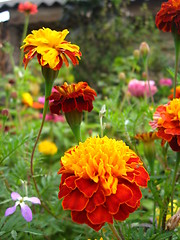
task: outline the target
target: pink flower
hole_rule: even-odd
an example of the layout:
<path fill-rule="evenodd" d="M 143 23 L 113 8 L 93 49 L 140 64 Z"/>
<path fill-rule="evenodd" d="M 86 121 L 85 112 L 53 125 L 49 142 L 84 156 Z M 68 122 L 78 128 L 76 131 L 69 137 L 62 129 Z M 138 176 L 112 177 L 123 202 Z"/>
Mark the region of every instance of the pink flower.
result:
<path fill-rule="evenodd" d="M 46 121 L 55 122 L 55 123 L 58 122 L 65 122 L 65 119 L 63 115 L 58 115 L 50 113 L 48 115 L 47 113 L 45 119 Z M 40 113 L 39 117 L 40 116 L 41 119 L 43 116 L 44 115 Z"/>
<path fill-rule="evenodd" d="M 139 97 L 144 97 L 146 95 L 147 97 L 151 97 L 150 96 L 149 86 L 150 85 L 150 87 L 152 95 L 154 95 L 157 91 L 157 87 L 155 86 L 155 82 L 152 80 L 149 81 L 149 85 L 147 81 L 140 81 L 136 79 L 133 79 L 129 82 L 128 86 L 128 90 L 131 94 L 132 96 Z"/>
<path fill-rule="evenodd" d="M 37 13 L 38 12 L 37 7 L 37 5 L 30 2 L 23 2 L 25 3 L 20 3 L 18 6 L 18 11 L 21 12 L 29 14 L 33 14 L 32 15 Z"/>
<path fill-rule="evenodd" d="M 161 80 L 160 78 L 159 85 L 162 86 L 171 86 L 172 84 L 172 80 L 168 78 L 162 78 Z"/>

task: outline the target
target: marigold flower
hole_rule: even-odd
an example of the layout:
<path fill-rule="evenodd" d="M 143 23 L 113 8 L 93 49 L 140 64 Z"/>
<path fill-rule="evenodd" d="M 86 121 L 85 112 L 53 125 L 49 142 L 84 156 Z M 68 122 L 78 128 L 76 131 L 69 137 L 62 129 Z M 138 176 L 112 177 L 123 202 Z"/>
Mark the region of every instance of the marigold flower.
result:
<path fill-rule="evenodd" d="M 147 182 L 149 179 L 149 175 L 142 165 L 142 163 L 138 156 L 122 141 L 117 141 L 114 139 L 95 137 L 93 138 L 89 138 L 83 143 L 79 143 L 79 145 L 69 149 L 61 159 L 62 166 L 58 173 L 62 174 L 58 197 L 59 199 L 64 198 L 62 202 L 63 209 L 71 211 L 72 220 L 77 223 L 81 224 L 85 223 L 98 232 L 106 222 L 113 224 L 113 219 L 122 221 L 128 218 L 129 214 L 135 211 L 139 206 L 142 195 L 139 187 L 147 187 Z"/>
<path fill-rule="evenodd" d="M 96 93 L 92 88 L 90 88 L 86 82 L 80 82 L 76 84 L 74 83 L 69 85 L 65 82 L 61 87 L 57 86 L 53 87 L 58 91 L 53 91 L 49 98 L 49 100 L 53 100 L 50 104 L 50 109 L 51 113 L 60 114 L 61 109 L 64 112 L 70 112 L 76 109 L 79 112 L 86 111 L 90 112 L 93 108 L 92 102 L 95 98 L 93 97 L 98 95 Z"/>
<path fill-rule="evenodd" d="M 33 29 L 32 34 L 29 34 L 24 40 L 24 45 L 20 48 L 24 48 L 24 52 L 27 52 L 24 57 L 23 61 L 25 65 L 25 69 L 30 60 L 31 60 L 36 54 L 40 65 L 43 66 L 50 68 L 54 70 L 59 70 L 62 66 L 63 62 L 68 66 L 69 66 L 68 57 L 71 61 L 75 65 L 79 63 L 78 59 L 80 59 L 81 53 L 78 46 L 67 41 L 65 39 L 66 35 L 70 32 L 66 29 L 58 32 L 59 31 L 52 30 L 48 28 L 42 28 L 44 29 L 34 30 Z"/>
<path fill-rule="evenodd" d="M 176 98 L 180 98 L 180 86 L 177 86 L 176 89 Z M 171 100 L 173 100 L 174 96 L 173 98 L 174 90 L 175 89 L 171 89 L 172 94 L 171 94 L 167 97 Z"/>
<path fill-rule="evenodd" d="M 155 22 L 157 27 L 161 30 L 165 32 L 171 32 L 172 30 L 173 25 L 175 25 L 177 30 L 178 30 L 178 34 L 180 34 L 180 27 L 179 29 L 180 23 L 179 13 L 180 9 L 180 0 L 170 0 L 167 2 L 162 3 L 160 11 L 157 13 Z"/>
<path fill-rule="evenodd" d="M 30 2 L 23 2 L 25 3 L 20 3 L 18 6 L 18 11 L 21 12 L 28 14 L 32 14 L 32 15 L 37 13 L 38 12 L 37 7 L 37 5 Z"/>
<path fill-rule="evenodd" d="M 33 99 L 31 95 L 27 92 L 26 92 L 22 94 L 22 103 L 29 107 L 32 107 L 33 105 Z"/>
<path fill-rule="evenodd" d="M 173 99 L 173 100 L 168 103 L 169 104 L 159 106 L 156 110 L 153 117 L 154 120 L 150 122 L 151 127 L 154 129 L 158 128 L 157 136 L 163 139 L 161 145 L 163 146 L 167 140 L 169 144 L 173 151 L 180 151 L 180 99 Z"/>
<path fill-rule="evenodd" d="M 128 91 L 133 95 L 131 96 L 140 97 L 144 97 L 146 95 L 148 97 L 150 97 L 150 93 L 148 83 L 147 81 L 141 81 L 134 79 L 133 79 L 129 82 L 128 87 Z M 151 90 L 151 94 L 154 95 L 157 91 L 157 87 L 155 86 L 155 82 L 152 80 L 149 81 L 149 82 Z"/>
<path fill-rule="evenodd" d="M 139 140 L 143 142 L 148 142 L 146 143 L 151 142 L 152 142 L 157 139 L 159 139 L 159 138 L 156 134 L 156 132 L 146 132 L 148 133 L 143 133 L 139 134 L 141 133 L 135 135 L 135 139 Z"/>
<path fill-rule="evenodd" d="M 53 155 L 57 153 L 57 146 L 52 142 L 48 140 L 43 140 L 45 141 L 41 141 L 38 146 L 38 148 L 39 152 L 45 155 Z"/>

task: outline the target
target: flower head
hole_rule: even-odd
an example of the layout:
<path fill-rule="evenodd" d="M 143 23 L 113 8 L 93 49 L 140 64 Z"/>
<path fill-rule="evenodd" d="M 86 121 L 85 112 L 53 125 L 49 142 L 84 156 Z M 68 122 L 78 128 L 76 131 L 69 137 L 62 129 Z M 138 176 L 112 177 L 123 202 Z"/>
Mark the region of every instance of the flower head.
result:
<path fill-rule="evenodd" d="M 91 88 L 90 88 L 86 82 L 80 82 L 76 84 L 74 83 L 69 85 L 65 82 L 61 87 L 57 86 L 53 87 L 58 91 L 54 92 L 50 95 L 49 100 L 54 100 L 50 102 L 50 109 L 51 113 L 60 114 L 60 111 L 66 112 L 70 112 L 74 110 L 76 110 L 79 112 L 86 111 L 90 112 L 93 108 L 92 102 L 95 98 L 93 97 L 97 95 L 95 91 Z"/>
<path fill-rule="evenodd" d="M 53 155 L 57 153 L 57 146 L 52 142 L 48 140 L 43 140 L 45 141 L 41 141 L 38 146 L 38 148 L 39 152 L 45 155 Z"/>
<path fill-rule="evenodd" d="M 32 94 L 30 94 L 27 92 L 26 92 L 22 94 L 22 103 L 29 107 L 32 107 L 33 105 L 33 99 L 31 95 Z"/>
<path fill-rule="evenodd" d="M 177 86 L 176 89 L 176 98 L 180 98 L 180 86 Z M 171 89 L 171 94 L 167 97 L 171 100 L 173 100 L 174 96 L 173 98 L 174 90 L 175 89 Z"/>
<path fill-rule="evenodd" d="M 172 79 L 166 78 L 162 78 L 161 80 L 160 78 L 159 85 L 162 86 L 171 86 L 172 84 Z"/>
<path fill-rule="evenodd" d="M 16 201 L 14 206 L 6 209 L 5 214 L 5 216 L 8 216 L 12 214 L 16 211 L 16 207 L 19 205 L 20 205 L 21 211 L 21 213 L 24 219 L 28 222 L 32 221 L 32 212 L 28 205 L 25 204 L 24 201 L 29 201 L 34 204 L 41 204 L 40 200 L 36 197 L 22 197 L 16 192 L 12 192 L 11 195 L 12 200 L 15 201 Z"/>
<path fill-rule="evenodd" d="M 153 117 L 154 120 L 150 122 L 151 127 L 158 130 L 157 135 L 159 137 L 162 139 L 162 147 L 166 141 L 168 142 L 173 151 L 180 151 L 180 99 L 173 99 L 173 100 L 168 103 L 169 104 L 159 106 L 156 110 Z"/>
<path fill-rule="evenodd" d="M 23 2 L 25 3 L 20 3 L 18 6 L 18 11 L 21 12 L 28 14 L 32 14 L 33 15 L 37 13 L 38 12 L 37 7 L 37 5 L 30 2 Z"/>
<path fill-rule="evenodd" d="M 52 30 L 48 28 L 43 28 L 41 29 L 32 31 L 32 34 L 29 34 L 24 40 L 24 45 L 20 48 L 24 48 L 25 55 L 23 61 L 26 67 L 29 61 L 30 61 L 36 54 L 40 65 L 54 70 L 58 70 L 62 67 L 63 61 L 67 66 L 69 65 L 68 58 L 71 60 L 74 65 L 78 64 L 79 63 L 78 59 L 80 59 L 81 53 L 78 46 L 69 42 L 65 40 L 66 35 L 70 32 L 66 29 L 62 31 L 58 31 Z"/>
<path fill-rule="evenodd" d="M 133 79 L 129 82 L 128 87 L 128 91 L 133 95 L 131 96 L 140 97 L 144 97 L 146 95 L 148 97 L 150 97 L 150 93 L 148 83 L 147 81 L 141 81 L 134 79 Z M 149 82 L 151 90 L 151 94 L 154 95 L 157 91 L 157 87 L 155 86 L 155 82 L 152 80 L 149 81 Z"/>
<path fill-rule="evenodd" d="M 139 206 L 142 195 L 139 187 L 147 187 L 147 181 L 149 180 L 149 176 L 143 166 L 141 161 L 138 156 L 123 143 L 123 141 L 117 141 L 104 136 L 103 138 L 95 137 L 93 138 L 89 138 L 83 143 L 79 143 L 79 145 L 69 149 L 61 159 L 62 166 L 58 173 L 62 175 L 59 190 L 59 199 L 64 198 L 62 203 L 64 210 L 71 210 L 72 220 L 80 224 L 85 223 L 97 231 L 107 222 L 112 224 L 114 219 L 122 221 L 128 218 L 129 214 L 135 211 Z"/>
<path fill-rule="evenodd" d="M 180 34 L 180 28 L 179 30 L 180 20 L 179 16 L 180 6 L 180 0 L 169 0 L 169 1 L 162 3 L 160 11 L 157 13 L 156 18 L 156 26 L 161 30 L 165 32 L 171 32 L 172 30 L 173 25 L 175 25 L 176 29 L 178 30 L 178 34 Z"/>
<path fill-rule="evenodd" d="M 159 139 L 159 138 L 156 134 L 156 132 L 147 132 L 149 133 L 144 133 L 140 134 L 140 133 L 135 135 L 135 139 L 139 140 L 145 143 L 154 142 L 154 140 Z"/>

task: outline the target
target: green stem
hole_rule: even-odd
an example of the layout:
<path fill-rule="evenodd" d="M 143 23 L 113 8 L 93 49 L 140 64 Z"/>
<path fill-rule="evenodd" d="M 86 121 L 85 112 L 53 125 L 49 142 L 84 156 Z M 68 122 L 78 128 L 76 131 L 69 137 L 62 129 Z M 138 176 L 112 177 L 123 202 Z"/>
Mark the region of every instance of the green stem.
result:
<path fill-rule="evenodd" d="M 178 40 L 175 38 L 175 57 L 176 55 L 175 60 L 175 73 L 173 85 L 173 98 L 176 98 L 176 92 L 177 78 L 178 72 L 179 58 L 180 45 Z"/>
<path fill-rule="evenodd" d="M 176 180 L 176 176 L 178 171 L 178 167 L 180 162 L 180 152 L 177 152 L 176 165 L 175 166 L 173 180 L 172 185 L 171 200 L 171 216 L 173 216 L 173 203 L 174 193 Z"/>
<path fill-rule="evenodd" d="M 116 238 L 118 240 L 125 240 L 125 239 L 121 231 L 119 229 L 119 233 L 117 231 L 113 224 L 109 224 L 108 222 L 109 227 L 111 230 L 113 234 Z M 120 236 L 119 234 L 120 233 Z"/>
<path fill-rule="evenodd" d="M 146 57 L 146 59 L 144 61 L 145 68 L 145 72 L 147 77 L 148 86 L 151 100 L 153 107 L 154 105 L 154 100 L 151 89 L 150 84 L 149 76 L 148 69 L 148 57 Z"/>
<path fill-rule="evenodd" d="M 25 20 L 24 27 L 23 31 L 21 44 L 23 44 L 23 40 L 24 40 L 27 34 L 28 27 L 29 23 L 29 14 L 26 14 L 25 16 Z M 19 63 L 19 67 L 21 67 L 23 60 L 23 54 L 24 52 L 22 48 L 21 50 Z"/>

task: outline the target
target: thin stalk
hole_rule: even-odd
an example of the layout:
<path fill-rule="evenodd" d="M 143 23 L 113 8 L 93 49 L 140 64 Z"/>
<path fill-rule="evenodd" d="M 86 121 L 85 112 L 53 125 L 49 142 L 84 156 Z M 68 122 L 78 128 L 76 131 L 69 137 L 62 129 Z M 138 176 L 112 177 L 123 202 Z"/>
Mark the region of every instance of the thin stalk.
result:
<path fill-rule="evenodd" d="M 26 14 L 25 16 L 25 20 L 24 27 L 23 31 L 21 44 L 23 44 L 23 40 L 24 40 L 27 34 L 28 27 L 29 23 L 29 14 Z M 23 60 L 23 54 L 24 52 L 22 48 L 21 50 L 19 63 L 19 67 L 21 67 Z"/>
<path fill-rule="evenodd" d="M 147 78 L 148 85 L 150 96 L 153 106 L 154 106 L 154 100 L 151 89 L 150 84 L 149 76 L 148 69 L 148 57 L 146 57 L 145 61 L 144 65 L 145 63 L 145 70 Z"/>
<path fill-rule="evenodd" d="M 177 78 L 178 72 L 179 58 L 179 49 L 180 51 L 179 41 L 176 41 L 175 39 L 175 57 L 176 55 L 175 60 L 175 73 L 173 85 L 173 98 L 176 98 L 176 92 Z"/>
<path fill-rule="evenodd" d="M 171 200 L 171 216 L 173 216 L 173 203 L 174 193 L 176 181 L 176 176 L 177 174 L 180 161 L 180 152 L 177 152 L 176 165 L 175 166 L 173 180 L 172 185 Z"/>
<path fill-rule="evenodd" d="M 109 227 L 111 230 L 113 234 L 116 238 L 118 240 L 125 240 L 125 239 L 120 229 L 119 230 L 119 234 L 113 224 L 109 224 L 108 222 Z"/>

